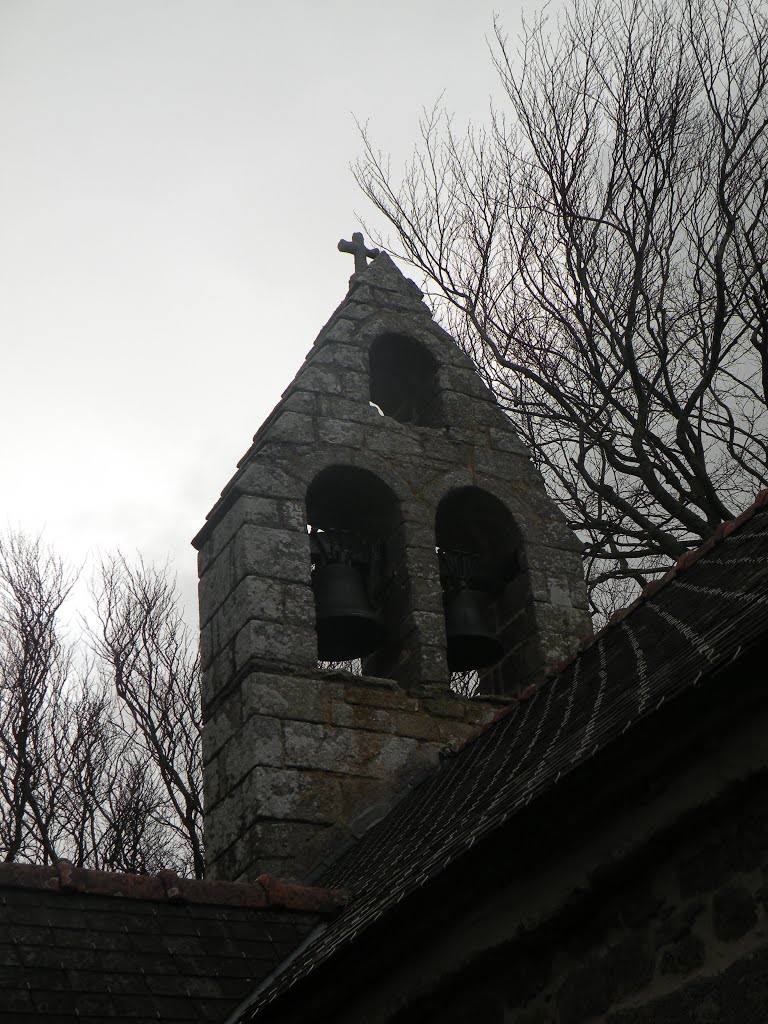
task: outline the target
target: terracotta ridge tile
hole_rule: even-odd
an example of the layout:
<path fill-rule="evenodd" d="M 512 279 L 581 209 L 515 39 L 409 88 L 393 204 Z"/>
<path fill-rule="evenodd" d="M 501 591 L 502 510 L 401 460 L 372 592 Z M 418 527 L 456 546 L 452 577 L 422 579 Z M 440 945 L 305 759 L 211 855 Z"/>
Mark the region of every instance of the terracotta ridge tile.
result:
<path fill-rule="evenodd" d="M 141 875 L 75 867 L 65 859 L 51 865 L 36 865 L 17 863 L 0 863 L 0 887 L 53 890 L 157 901 L 257 908 L 276 908 L 324 914 L 334 913 L 352 900 L 350 891 L 285 883 L 269 875 L 261 875 L 253 882 L 241 882 L 180 878 L 171 870 L 162 870 L 156 875 Z"/>
<path fill-rule="evenodd" d="M 348 890 L 308 886 L 283 882 L 268 874 L 261 874 L 257 879 L 265 894 L 267 905 L 289 909 L 312 911 L 319 913 L 331 913 L 345 906 L 353 900 L 353 893 Z"/>

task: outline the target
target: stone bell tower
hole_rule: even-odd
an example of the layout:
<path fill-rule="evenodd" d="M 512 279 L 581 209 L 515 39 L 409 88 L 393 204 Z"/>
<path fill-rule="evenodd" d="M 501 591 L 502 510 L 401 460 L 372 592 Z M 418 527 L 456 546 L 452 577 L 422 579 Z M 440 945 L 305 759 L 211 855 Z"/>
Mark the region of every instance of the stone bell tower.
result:
<path fill-rule="evenodd" d="M 288 879 L 306 879 L 333 852 L 377 818 L 417 775 L 438 765 L 441 748 L 460 742 L 548 664 L 569 654 L 590 628 L 577 541 L 551 500 L 516 433 L 464 353 L 434 321 L 416 284 L 403 277 L 388 255 L 367 250 L 359 233 L 338 248 L 356 255 L 348 294 L 321 332 L 292 383 L 260 429 L 194 542 L 199 554 L 207 858 L 211 878 L 245 879 L 266 871 Z M 450 690 L 451 670 L 474 670 L 479 694 L 469 699 Z M 359 658 L 357 673 L 327 664 Z"/>

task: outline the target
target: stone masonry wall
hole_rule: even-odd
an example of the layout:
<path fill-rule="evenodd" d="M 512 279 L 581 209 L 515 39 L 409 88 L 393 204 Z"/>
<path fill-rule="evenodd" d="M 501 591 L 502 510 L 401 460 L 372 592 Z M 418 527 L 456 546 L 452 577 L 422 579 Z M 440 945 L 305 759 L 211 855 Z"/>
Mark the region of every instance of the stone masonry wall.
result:
<path fill-rule="evenodd" d="M 448 685 L 442 599 L 435 548 L 435 514 L 440 500 L 453 488 L 474 486 L 493 494 L 509 508 L 521 538 L 520 563 L 523 572 L 521 633 L 506 655 L 515 661 L 506 693 L 523 687 L 547 665 L 568 655 L 590 628 L 578 541 L 545 491 L 541 476 L 530 463 L 527 451 L 467 357 L 433 320 L 417 289 L 383 256 L 364 272 L 323 331 L 277 408 L 262 426 L 195 542 L 199 550 L 201 655 L 208 704 L 252 658 L 309 669 L 317 662 L 305 503 L 307 488 L 321 470 L 332 465 L 365 468 L 380 478 L 396 495 L 404 523 L 405 553 L 404 578 L 409 589 L 406 614 L 399 628 L 403 655 L 391 675 L 406 685 L 427 681 Z M 436 361 L 442 424 L 424 428 L 379 414 L 369 403 L 368 357 L 371 344 L 388 332 L 410 337 Z"/>
<path fill-rule="evenodd" d="M 455 1024 L 469 1020 L 481 1024 L 765 1024 L 768 1005 L 768 791 L 753 784 L 729 807 L 718 804 L 709 824 L 689 832 L 685 840 L 673 842 L 655 867 L 631 871 L 600 894 L 599 886 L 582 906 L 575 897 L 570 912 L 523 946 L 516 942 L 499 948 L 480 965 L 418 1007 L 417 1019 L 426 1023 Z M 397 1022 L 415 1019 L 406 1013 Z"/>
<path fill-rule="evenodd" d="M 550 663 L 568 655 L 590 629 L 579 547 L 508 420 L 466 356 L 432 319 L 419 291 L 383 254 L 363 273 L 354 275 L 350 292 L 321 333 L 279 405 L 266 420 L 195 541 L 198 549 L 204 734 L 206 856 L 212 878 L 244 879 L 265 871 L 296 880 L 356 832 L 362 812 L 375 816 L 416 774 L 438 766 L 440 747 L 460 740 L 495 711 L 493 701 L 469 702 L 449 692 L 444 609 L 435 535 L 437 506 L 456 487 L 489 492 L 507 508 L 514 523 L 519 567 L 502 676 L 488 689 L 513 695 Z M 392 497 L 399 549 L 387 567 L 393 595 L 384 663 L 375 669 L 387 679 L 330 677 L 318 669 L 306 495 L 322 489 L 322 470 L 375 476 Z M 429 427 L 380 413 L 371 404 L 371 349 L 395 337 L 417 347 L 434 370 Z"/>
<path fill-rule="evenodd" d="M 204 731 L 207 877 L 246 880 L 267 872 L 285 880 L 298 880 L 383 815 L 397 796 L 426 771 L 437 769 L 441 749 L 460 741 L 497 711 L 494 702 L 472 700 L 424 686 L 405 693 L 393 682 L 338 673 L 281 675 L 254 671 L 211 715 Z"/>

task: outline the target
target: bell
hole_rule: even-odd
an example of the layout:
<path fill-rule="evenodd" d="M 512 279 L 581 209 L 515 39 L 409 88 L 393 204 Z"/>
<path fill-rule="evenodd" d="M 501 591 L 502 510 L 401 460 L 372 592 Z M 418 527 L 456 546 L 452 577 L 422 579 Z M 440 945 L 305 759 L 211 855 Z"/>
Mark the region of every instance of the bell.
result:
<path fill-rule="evenodd" d="M 486 614 L 487 595 L 480 591 L 464 587 L 447 598 L 445 617 L 446 621 L 447 655 L 449 671 L 465 671 L 470 669 L 486 667 L 498 661 L 504 652 L 504 647 L 489 627 Z"/>
<path fill-rule="evenodd" d="M 383 645 L 386 635 L 385 627 L 369 602 L 363 578 L 357 569 L 345 563 L 331 563 L 319 566 L 315 571 L 312 580 L 316 609 L 316 628 L 318 639 L 318 656 L 321 661 L 346 661 L 367 655 Z"/>

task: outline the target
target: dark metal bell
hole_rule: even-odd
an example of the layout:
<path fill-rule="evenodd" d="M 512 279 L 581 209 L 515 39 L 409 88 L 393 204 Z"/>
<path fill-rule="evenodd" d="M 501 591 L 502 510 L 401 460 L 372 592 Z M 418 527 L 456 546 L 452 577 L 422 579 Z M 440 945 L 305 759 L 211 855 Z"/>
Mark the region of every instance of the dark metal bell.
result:
<path fill-rule="evenodd" d="M 448 668 L 452 671 L 465 671 L 470 669 L 486 667 L 498 661 L 504 652 L 503 646 L 488 625 L 486 611 L 488 596 L 483 592 L 464 587 L 446 599 L 446 628 Z"/>
<path fill-rule="evenodd" d="M 381 619 L 371 607 L 362 576 L 354 566 L 343 563 L 331 563 L 319 566 L 314 572 L 312 580 L 316 609 L 316 627 L 318 639 L 318 656 L 321 661 L 346 661 L 367 655 L 383 645 L 386 631 Z"/>

